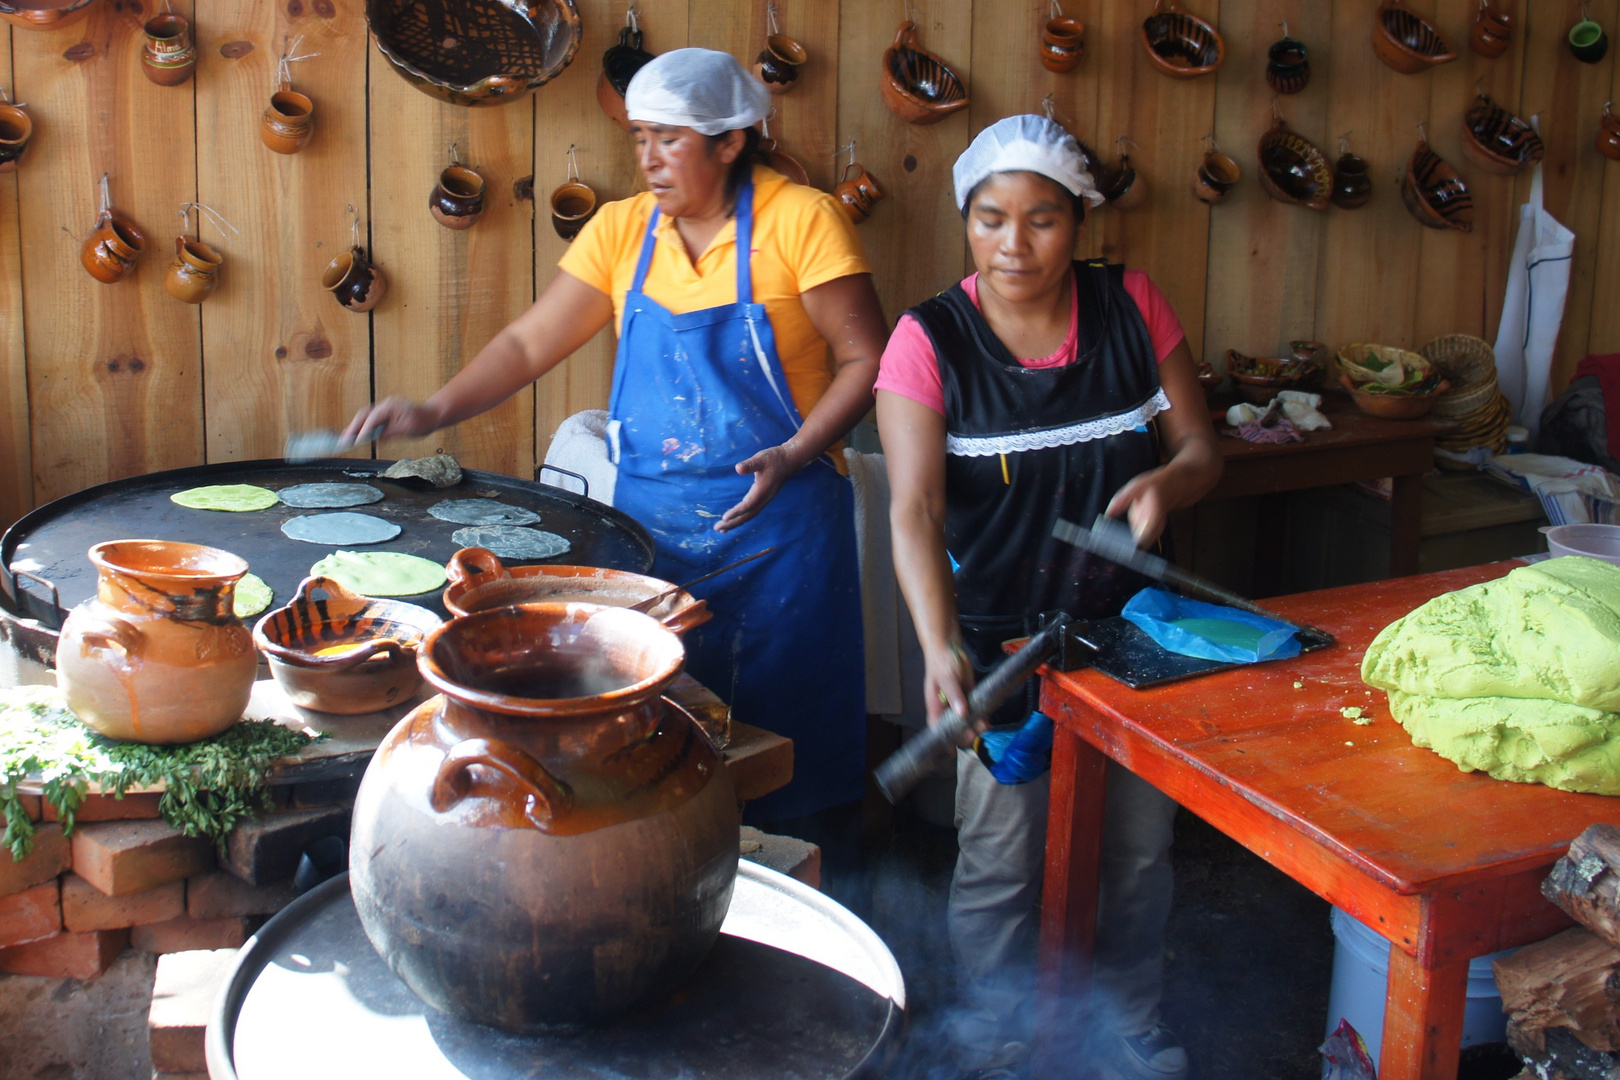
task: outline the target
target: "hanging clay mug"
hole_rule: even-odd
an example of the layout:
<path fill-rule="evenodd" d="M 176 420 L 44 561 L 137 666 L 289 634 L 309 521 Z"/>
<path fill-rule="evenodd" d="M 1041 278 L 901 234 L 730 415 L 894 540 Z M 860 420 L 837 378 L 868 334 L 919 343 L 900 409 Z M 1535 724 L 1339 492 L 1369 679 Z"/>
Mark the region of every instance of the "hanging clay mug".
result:
<path fill-rule="evenodd" d="M 1609 41 L 1606 33 L 1597 21 L 1584 18 L 1572 26 L 1568 33 L 1567 40 L 1572 55 L 1582 63 L 1597 64 L 1606 56 L 1609 46 Z"/>
<path fill-rule="evenodd" d="M 766 40 L 766 48 L 759 53 L 753 66 L 753 72 L 765 85 L 768 91 L 774 95 L 782 94 L 793 88 L 799 75 L 799 68 L 808 61 L 808 53 L 804 46 L 794 39 L 782 34 L 769 34 Z"/>
<path fill-rule="evenodd" d="M 1203 160 L 1196 170 L 1192 185 L 1194 195 L 1205 203 L 1213 205 L 1224 200 L 1241 178 L 1241 168 L 1235 160 L 1212 147 L 1205 154 Z"/>
<path fill-rule="evenodd" d="M 1596 141 L 1597 148 L 1602 155 L 1611 160 L 1620 161 L 1620 116 L 1616 116 L 1612 110 L 1612 101 L 1605 104 Z"/>
<path fill-rule="evenodd" d="M 1045 23 L 1041 32 L 1040 60 L 1047 70 L 1059 73 L 1071 71 L 1082 61 L 1085 51 L 1085 26 L 1077 19 L 1065 16 L 1055 16 Z"/>
<path fill-rule="evenodd" d="M 438 182 L 431 193 L 428 206 L 432 217 L 444 227 L 457 231 L 469 228 L 481 217 L 485 207 L 485 182 L 482 176 L 473 169 L 457 164 L 443 170 Z"/>
<path fill-rule="evenodd" d="M 165 274 L 164 285 L 169 294 L 184 303 L 199 304 L 209 297 L 217 286 L 224 256 L 201 240 L 192 240 L 182 236 L 176 239 L 176 256 Z"/>
<path fill-rule="evenodd" d="M 387 285 L 386 278 L 381 270 L 370 262 L 363 247 L 356 245 L 332 259 L 322 276 L 322 286 L 332 292 L 339 304 L 348 310 L 359 313 L 370 312 L 385 295 Z"/>
<path fill-rule="evenodd" d="M 145 41 L 142 50 L 142 71 L 150 81 L 161 86 L 175 86 L 192 77 L 197 61 L 197 52 L 190 21 L 182 15 L 164 12 L 149 19 L 144 24 Z"/>
<path fill-rule="evenodd" d="M 840 182 L 835 186 L 834 193 L 846 213 L 856 225 L 868 219 L 876 203 L 885 196 L 876 179 L 861 164 L 851 161 L 845 168 Z"/>
<path fill-rule="evenodd" d="M 1285 36 L 1270 47 L 1266 72 L 1267 83 L 1278 94 L 1289 95 L 1298 93 L 1305 88 L 1309 81 L 1311 73 L 1307 49 L 1304 43 L 1288 36 Z"/>
<path fill-rule="evenodd" d="M 133 271 L 135 263 L 146 244 L 145 236 L 133 222 L 107 211 L 101 217 L 95 230 L 84 242 L 81 248 L 81 261 L 87 271 L 100 282 L 110 284 L 123 280 Z"/>
<path fill-rule="evenodd" d="M 566 241 L 571 242 L 597 210 L 597 197 L 593 189 L 579 180 L 570 180 L 554 190 L 550 197 L 552 222 L 557 235 Z"/>
<path fill-rule="evenodd" d="M 261 119 L 261 139 L 265 146 L 277 154 L 290 155 L 299 152 L 309 141 L 313 132 L 314 113 L 311 99 L 283 84 L 282 88 L 273 93 Z"/>
<path fill-rule="evenodd" d="M 32 120 L 23 109 L 15 105 L 5 103 L 0 105 L 0 173 L 12 172 L 18 168 L 31 140 L 33 129 Z"/>
<path fill-rule="evenodd" d="M 643 34 L 637 26 L 627 26 L 621 29 L 618 43 L 606 50 L 603 56 L 603 68 L 596 87 L 597 100 L 606 115 L 623 130 L 629 131 L 630 125 L 625 109 L 624 95 L 630 80 L 644 65 L 653 59 L 653 55 L 642 48 Z"/>
<path fill-rule="evenodd" d="M 1513 23 L 1513 17 L 1510 12 L 1493 9 L 1487 0 L 1480 0 L 1479 10 L 1470 32 L 1470 46 L 1477 55 L 1490 59 L 1500 57 L 1510 46 Z"/>

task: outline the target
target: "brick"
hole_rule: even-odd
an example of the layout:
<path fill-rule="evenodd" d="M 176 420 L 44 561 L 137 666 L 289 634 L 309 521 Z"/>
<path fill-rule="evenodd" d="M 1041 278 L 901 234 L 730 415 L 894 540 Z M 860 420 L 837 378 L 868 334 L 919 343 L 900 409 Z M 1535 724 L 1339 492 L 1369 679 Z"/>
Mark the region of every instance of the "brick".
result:
<path fill-rule="evenodd" d="M 237 954 L 234 948 L 174 952 L 163 956 L 158 961 L 149 1014 L 148 1027 L 152 1066 L 157 1074 L 206 1073 L 205 1030 L 215 999 Z"/>
<path fill-rule="evenodd" d="M 71 873 L 62 878 L 62 919 L 64 928 L 75 932 L 114 929 L 170 920 L 184 916 L 186 909 L 185 882 L 178 881 L 139 892 L 109 897 L 77 874 Z"/>
<path fill-rule="evenodd" d="M 292 806 L 305 809 L 342 803 L 352 805 L 357 795 L 361 777 L 297 784 L 292 787 Z"/>
<path fill-rule="evenodd" d="M 34 886 L 57 877 L 71 866 L 71 846 L 60 825 L 36 825 L 32 851 L 22 862 L 15 862 L 8 850 L 0 847 L 0 896 L 8 895 Z"/>
<path fill-rule="evenodd" d="M 256 820 L 241 823 L 227 835 L 227 852 L 223 864 L 225 869 L 249 884 L 260 885 L 289 880 L 296 870 L 303 850 L 314 841 L 330 836 L 348 837 L 352 807 L 339 805 L 324 809 L 292 810 L 266 815 Z"/>
<path fill-rule="evenodd" d="M 243 944 L 251 934 L 252 926 L 248 918 L 233 918 L 209 920 L 199 920 L 183 917 L 163 922 L 134 927 L 130 932 L 130 943 L 133 948 L 152 953 L 165 954 L 199 950 L 212 950 L 236 948 Z"/>
<path fill-rule="evenodd" d="M 10 946 L 51 936 L 62 930 L 60 892 L 57 881 L 53 879 L 31 888 L 0 898 L 0 946 Z"/>
<path fill-rule="evenodd" d="M 89 824 L 77 827 L 72 838 L 73 866 L 76 873 L 109 897 L 144 891 L 205 872 L 214 865 L 213 846 L 203 837 L 187 837 L 160 819 Z"/>
<path fill-rule="evenodd" d="M 110 795 L 88 795 L 75 810 L 75 821 L 83 823 L 122 820 L 156 819 L 160 817 L 159 804 L 161 793 L 130 793 L 120 799 Z M 59 815 L 51 804 L 45 803 L 43 811 L 45 821 L 59 821 Z"/>
<path fill-rule="evenodd" d="M 40 795 L 19 794 L 17 797 L 30 821 L 37 822 L 41 820 L 43 809 L 42 805 L 43 801 Z"/>
<path fill-rule="evenodd" d="M 186 914 L 193 919 L 213 919 L 274 914 L 292 902 L 298 894 L 289 881 L 267 885 L 251 885 L 228 873 L 218 871 L 187 880 L 186 887 Z"/>
<path fill-rule="evenodd" d="M 62 933 L 37 941 L 0 950 L 0 972 L 56 978 L 93 979 L 102 974 L 118 957 L 129 944 L 129 930 L 109 930 L 84 933 Z"/>

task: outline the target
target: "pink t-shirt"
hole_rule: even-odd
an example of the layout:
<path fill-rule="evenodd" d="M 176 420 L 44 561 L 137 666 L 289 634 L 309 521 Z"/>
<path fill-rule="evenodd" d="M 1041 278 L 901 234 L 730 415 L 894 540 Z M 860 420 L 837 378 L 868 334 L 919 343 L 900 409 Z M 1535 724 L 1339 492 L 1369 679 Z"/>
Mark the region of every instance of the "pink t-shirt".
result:
<path fill-rule="evenodd" d="M 944 398 L 937 357 L 927 333 L 910 314 L 901 316 L 883 352 L 876 389 L 899 393 L 944 415 Z M 1185 338 L 1185 332 L 1167 299 L 1143 270 L 1125 270 L 1122 284 L 1135 302 L 1145 322 L 1158 360 L 1162 362 Z M 1017 358 L 1022 366 L 1033 369 L 1057 367 L 1074 361 L 1079 339 L 1077 287 L 1071 299 L 1071 321 L 1065 340 L 1056 352 L 1038 359 Z M 975 307 L 979 306 L 976 272 L 960 283 Z"/>

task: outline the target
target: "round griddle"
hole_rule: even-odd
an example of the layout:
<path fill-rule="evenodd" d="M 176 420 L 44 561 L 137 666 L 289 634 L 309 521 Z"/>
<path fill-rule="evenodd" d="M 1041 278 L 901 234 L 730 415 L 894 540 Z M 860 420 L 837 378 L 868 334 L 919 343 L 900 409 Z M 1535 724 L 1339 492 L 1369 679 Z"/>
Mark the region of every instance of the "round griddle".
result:
<path fill-rule="evenodd" d="M 423 481 L 381 479 L 376 476 L 393 461 L 332 459 L 295 465 L 279 459 L 189 467 L 100 484 L 48 503 L 21 518 L 0 539 L 0 581 L 7 606 L 18 615 L 58 628 L 69 609 L 94 595 L 97 575 L 86 554 L 93 544 L 119 539 L 153 539 L 199 543 L 238 554 L 274 591 L 273 608 L 286 604 L 315 561 L 338 548 L 292 540 L 281 533 L 281 523 L 296 515 L 331 512 L 278 505 L 259 511 L 240 512 L 193 510 L 171 502 L 170 495 L 197 486 L 252 483 L 275 491 L 301 483 L 366 482 L 385 492 L 383 501 L 340 510 L 368 513 L 401 525 L 401 535 L 381 544 L 349 546 L 352 550 L 404 552 L 444 563 L 459 549 L 450 536 L 464 526 L 432 517 L 427 509 L 442 500 L 487 497 L 540 513 L 537 528 L 560 534 L 573 544 L 568 552 L 547 560 L 510 560 L 511 565 L 546 563 L 595 566 L 647 574 L 655 557 L 652 541 L 646 531 L 625 513 L 563 489 L 485 471 L 465 470 L 460 484 L 438 489 Z M 446 616 L 439 591 L 403 598 Z M 48 589 L 23 573 L 50 581 L 59 593 L 60 609 Z"/>
<path fill-rule="evenodd" d="M 537 1077 L 559 1080 L 797 1077 L 801 1080 L 838 1080 L 875 1074 L 895 1044 L 905 1009 L 904 984 L 893 956 L 868 926 L 819 892 L 775 871 L 742 861 L 722 935 L 693 977 L 668 1000 L 606 1027 L 555 1034 L 521 1035 L 450 1018 L 422 1003 L 376 954 L 360 925 L 344 873 L 309 892 L 267 923 L 238 954 L 208 1023 L 206 1039 L 208 1072 L 215 1080 L 351 1080 L 354 1076 L 482 1080 Z"/>

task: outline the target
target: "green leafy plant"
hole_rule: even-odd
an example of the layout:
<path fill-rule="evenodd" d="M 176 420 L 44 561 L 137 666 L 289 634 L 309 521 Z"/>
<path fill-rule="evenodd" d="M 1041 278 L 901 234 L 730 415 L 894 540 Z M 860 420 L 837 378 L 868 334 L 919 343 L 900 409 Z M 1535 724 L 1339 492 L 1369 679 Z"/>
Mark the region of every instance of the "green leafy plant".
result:
<path fill-rule="evenodd" d="M 131 789 L 163 787 L 158 810 L 169 824 L 189 836 L 206 836 L 222 849 L 226 834 L 242 819 L 270 806 L 265 781 L 274 762 L 299 750 L 319 738 L 267 721 L 242 720 L 217 736 L 184 745 L 150 745 L 110 740 L 90 730 L 67 707 L 55 687 L 22 687 L 0 690 L 0 806 L 6 823 L 1 840 L 16 861 L 28 856 L 36 832 L 20 800 L 19 787 L 25 780 L 40 786 L 44 798 L 56 810 L 66 834 L 72 833 L 78 808 L 94 783 L 102 793 L 120 798 Z"/>

